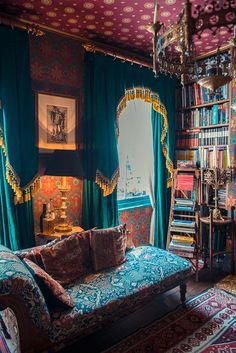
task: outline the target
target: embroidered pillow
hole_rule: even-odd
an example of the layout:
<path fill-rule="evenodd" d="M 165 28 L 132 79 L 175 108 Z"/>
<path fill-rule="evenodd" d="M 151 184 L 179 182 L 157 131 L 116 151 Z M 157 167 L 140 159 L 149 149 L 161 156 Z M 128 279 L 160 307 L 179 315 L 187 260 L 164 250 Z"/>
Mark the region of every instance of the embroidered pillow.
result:
<path fill-rule="evenodd" d="M 121 225 L 113 228 L 91 230 L 90 237 L 91 255 L 94 269 L 97 271 L 110 267 L 117 266 L 126 261 L 125 252 L 127 245 L 127 235 L 125 229 L 125 225 Z"/>
<path fill-rule="evenodd" d="M 44 296 L 46 302 L 49 307 L 55 307 L 70 308 L 74 307 L 73 301 L 69 295 L 62 286 L 40 267 L 32 261 L 26 258 L 24 258 L 23 262 L 29 270 L 35 279 Z"/>
<path fill-rule="evenodd" d="M 58 242 L 59 240 L 60 242 L 60 238 L 53 240 L 50 242 L 44 245 L 34 247 L 29 249 L 23 250 L 17 252 L 17 256 L 22 260 L 22 259 L 26 258 L 32 261 L 42 268 L 44 268 L 41 256 L 41 251 L 43 248 L 52 246 Z"/>
<path fill-rule="evenodd" d="M 62 240 L 56 244 L 49 248 L 45 248 L 41 250 L 41 255 L 44 266 L 46 271 L 56 280 L 63 285 L 70 284 L 80 277 L 88 273 L 91 269 L 90 252 L 89 237 L 90 231 L 82 232 L 72 235 Z"/>

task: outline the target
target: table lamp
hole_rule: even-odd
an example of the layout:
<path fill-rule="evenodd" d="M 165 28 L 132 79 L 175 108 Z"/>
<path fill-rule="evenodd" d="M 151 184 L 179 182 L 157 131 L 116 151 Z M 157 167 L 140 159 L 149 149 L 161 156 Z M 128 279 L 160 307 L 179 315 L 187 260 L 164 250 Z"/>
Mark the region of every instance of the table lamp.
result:
<path fill-rule="evenodd" d="M 70 187 L 67 183 L 67 176 L 72 177 L 83 178 L 83 170 L 81 160 L 82 157 L 80 151 L 56 150 L 48 161 L 44 174 L 44 175 L 59 176 L 61 177 L 61 180 L 58 189 L 61 193 L 61 200 L 62 200 L 60 208 L 60 216 L 58 225 L 54 229 L 58 232 L 68 232 L 72 230 L 72 227 L 68 224 L 67 217 L 67 194 L 69 190 L 70 192 Z"/>

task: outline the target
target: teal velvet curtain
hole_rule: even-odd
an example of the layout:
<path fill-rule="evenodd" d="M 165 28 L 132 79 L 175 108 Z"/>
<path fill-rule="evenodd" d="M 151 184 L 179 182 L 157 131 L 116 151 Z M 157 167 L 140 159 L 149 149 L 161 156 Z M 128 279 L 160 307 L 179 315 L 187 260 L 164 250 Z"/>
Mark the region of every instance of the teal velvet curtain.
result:
<path fill-rule="evenodd" d="M 170 189 L 166 187 L 166 181 L 168 177 L 167 170 L 165 164 L 165 159 L 162 150 L 160 141 L 161 137 L 161 133 L 163 128 L 162 120 L 160 114 L 153 110 L 152 111 L 153 142 L 154 164 L 154 192 L 155 202 L 156 206 L 154 212 L 154 245 L 160 248 L 165 249 L 166 245 L 166 239 L 168 227 L 168 222 L 170 199 Z"/>
<path fill-rule="evenodd" d="M 34 179 L 36 175 L 38 166 L 38 153 L 36 145 L 35 124 L 34 96 L 31 87 L 30 67 L 29 56 L 29 43 L 28 34 L 24 31 L 9 28 L 4 26 L 0 26 L 0 38 L 2 51 L 0 57 L 0 97 L 1 101 L 0 128 L 1 126 L 0 147 L 1 151 L 0 158 L 1 169 L 0 178 L 1 197 L 0 198 L 1 213 L 0 224 L 0 242 L 5 245 L 15 249 L 31 246 L 34 244 L 33 215 L 32 190 L 31 183 Z"/>
<path fill-rule="evenodd" d="M 168 121 L 174 123 L 174 114 L 175 90 L 176 80 L 168 76 L 160 75 L 156 80 L 151 70 L 119 61 L 107 56 L 87 53 L 85 57 L 85 127 L 84 131 L 85 141 L 85 173 L 83 197 L 83 226 L 86 229 L 96 226 L 101 228 L 115 225 L 118 221 L 116 193 L 116 189 L 108 196 L 104 197 L 102 191 L 94 181 L 97 171 L 99 171 L 99 176 L 108 186 L 112 191 L 113 184 L 116 180 L 118 168 L 118 157 L 116 133 L 116 123 L 117 107 L 120 100 L 125 95 L 125 89 L 136 87 L 146 87 L 159 94 L 161 102 L 166 106 L 168 117 Z M 174 146 L 173 136 L 174 130 L 170 128 L 168 138 L 170 149 Z M 158 229 L 155 234 L 158 236 Z M 168 218 L 168 214 L 163 215 Z M 161 177 L 165 177 L 164 173 Z"/>
<path fill-rule="evenodd" d="M 163 120 L 160 115 L 160 114 L 153 110 L 152 111 L 153 141 L 154 161 L 154 195 L 156 202 L 156 207 L 154 215 L 154 245 L 165 250 L 166 244 L 169 219 L 171 189 L 166 187 L 166 181 L 168 177 L 165 161 L 161 146 L 161 133 L 163 129 Z M 175 111 L 175 83 L 176 81 L 171 84 L 167 81 L 163 81 L 162 91 L 157 93 L 166 92 L 166 94 L 162 96 L 162 102 L 165 106 L 167 110 L 168 124 L 167 144 L 169 152 L 169 156 L 172 161 L 174 161 L 175 135 L 174 131 L 175 131 L 174 117 Z"/>

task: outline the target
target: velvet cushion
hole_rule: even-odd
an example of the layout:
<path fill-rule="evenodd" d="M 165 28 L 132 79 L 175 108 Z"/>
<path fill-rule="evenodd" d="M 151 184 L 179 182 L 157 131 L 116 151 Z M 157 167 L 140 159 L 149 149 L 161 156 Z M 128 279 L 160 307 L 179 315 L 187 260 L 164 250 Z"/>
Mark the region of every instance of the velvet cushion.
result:
<path fill-rule="evenodd" d="M 127 237 L 126 228 L 124 224 L 119 226 L 105 229 L 91 230 L 90 237 L 91 255 L 94 269 L 97 271 L 110 267 L 117 266 L 126 261 L 125 252 L 127 245 Z"/>
<path fill-rule="evenodd" d="M 53 240 L 50 242 L 46 244 L 39 246 L 33 247 L 29 249 L 23 250 L 16 252 L 17 256 L 22 260 L 22 259 L 26 258 L 32 261 L 42 268 L 44 268 L 41 256 L 41 250 L 46 247 L 50 247 L 57 243 L 57 242 L 61 240 L 60 238 Z"/>
<path fill-rule="evenodd" d="M 74 307 L 73 301 L 69 295 L 62 286 L 47 273 L 40 267 L 32 261 L 26 258 L 22 261 L 30 271 L 39 287 L 41 290 L 47 304 L 49 308 L 51 307 L 70 308 Z"/>
<path fill-rule="evenodd" d="M 41 255 L 44 266 L 46 271 L 56 280 L 63 285 L 67 285 L 70 284 L 83 275 L 89 272 L 91 269 L 90 253 L 89 238 L 90 231 L 85 231 L 70 236 L 62 240 L 51 247 L 48 247 L 41 250 Z"/>

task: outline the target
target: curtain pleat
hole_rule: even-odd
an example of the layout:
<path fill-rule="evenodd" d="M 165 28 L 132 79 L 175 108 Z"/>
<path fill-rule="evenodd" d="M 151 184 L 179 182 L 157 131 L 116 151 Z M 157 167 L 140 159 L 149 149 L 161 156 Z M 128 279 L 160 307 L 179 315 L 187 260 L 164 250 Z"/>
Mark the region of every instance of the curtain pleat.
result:
<path fill-rule="evenodd" d="M 0 60 L 0 98 L 1 102 L 0 117 L 0 189 L 1 194 L 0 199 L 1 212 L 0 223 L 0 242 L 14 250 L 21 248 L 33 246 L 34 242 L 33 215 L 33 203 L 32 199 L 33 183 L 37 174 L 38 164 L 38 151 L 36 144 L 34 97 L 31 87 L 30 65 L 29 54 L 29 40 L 28 35 L 25 31 L 14 29 L 1 25 L 0 30 L 1 51 Z"/>

